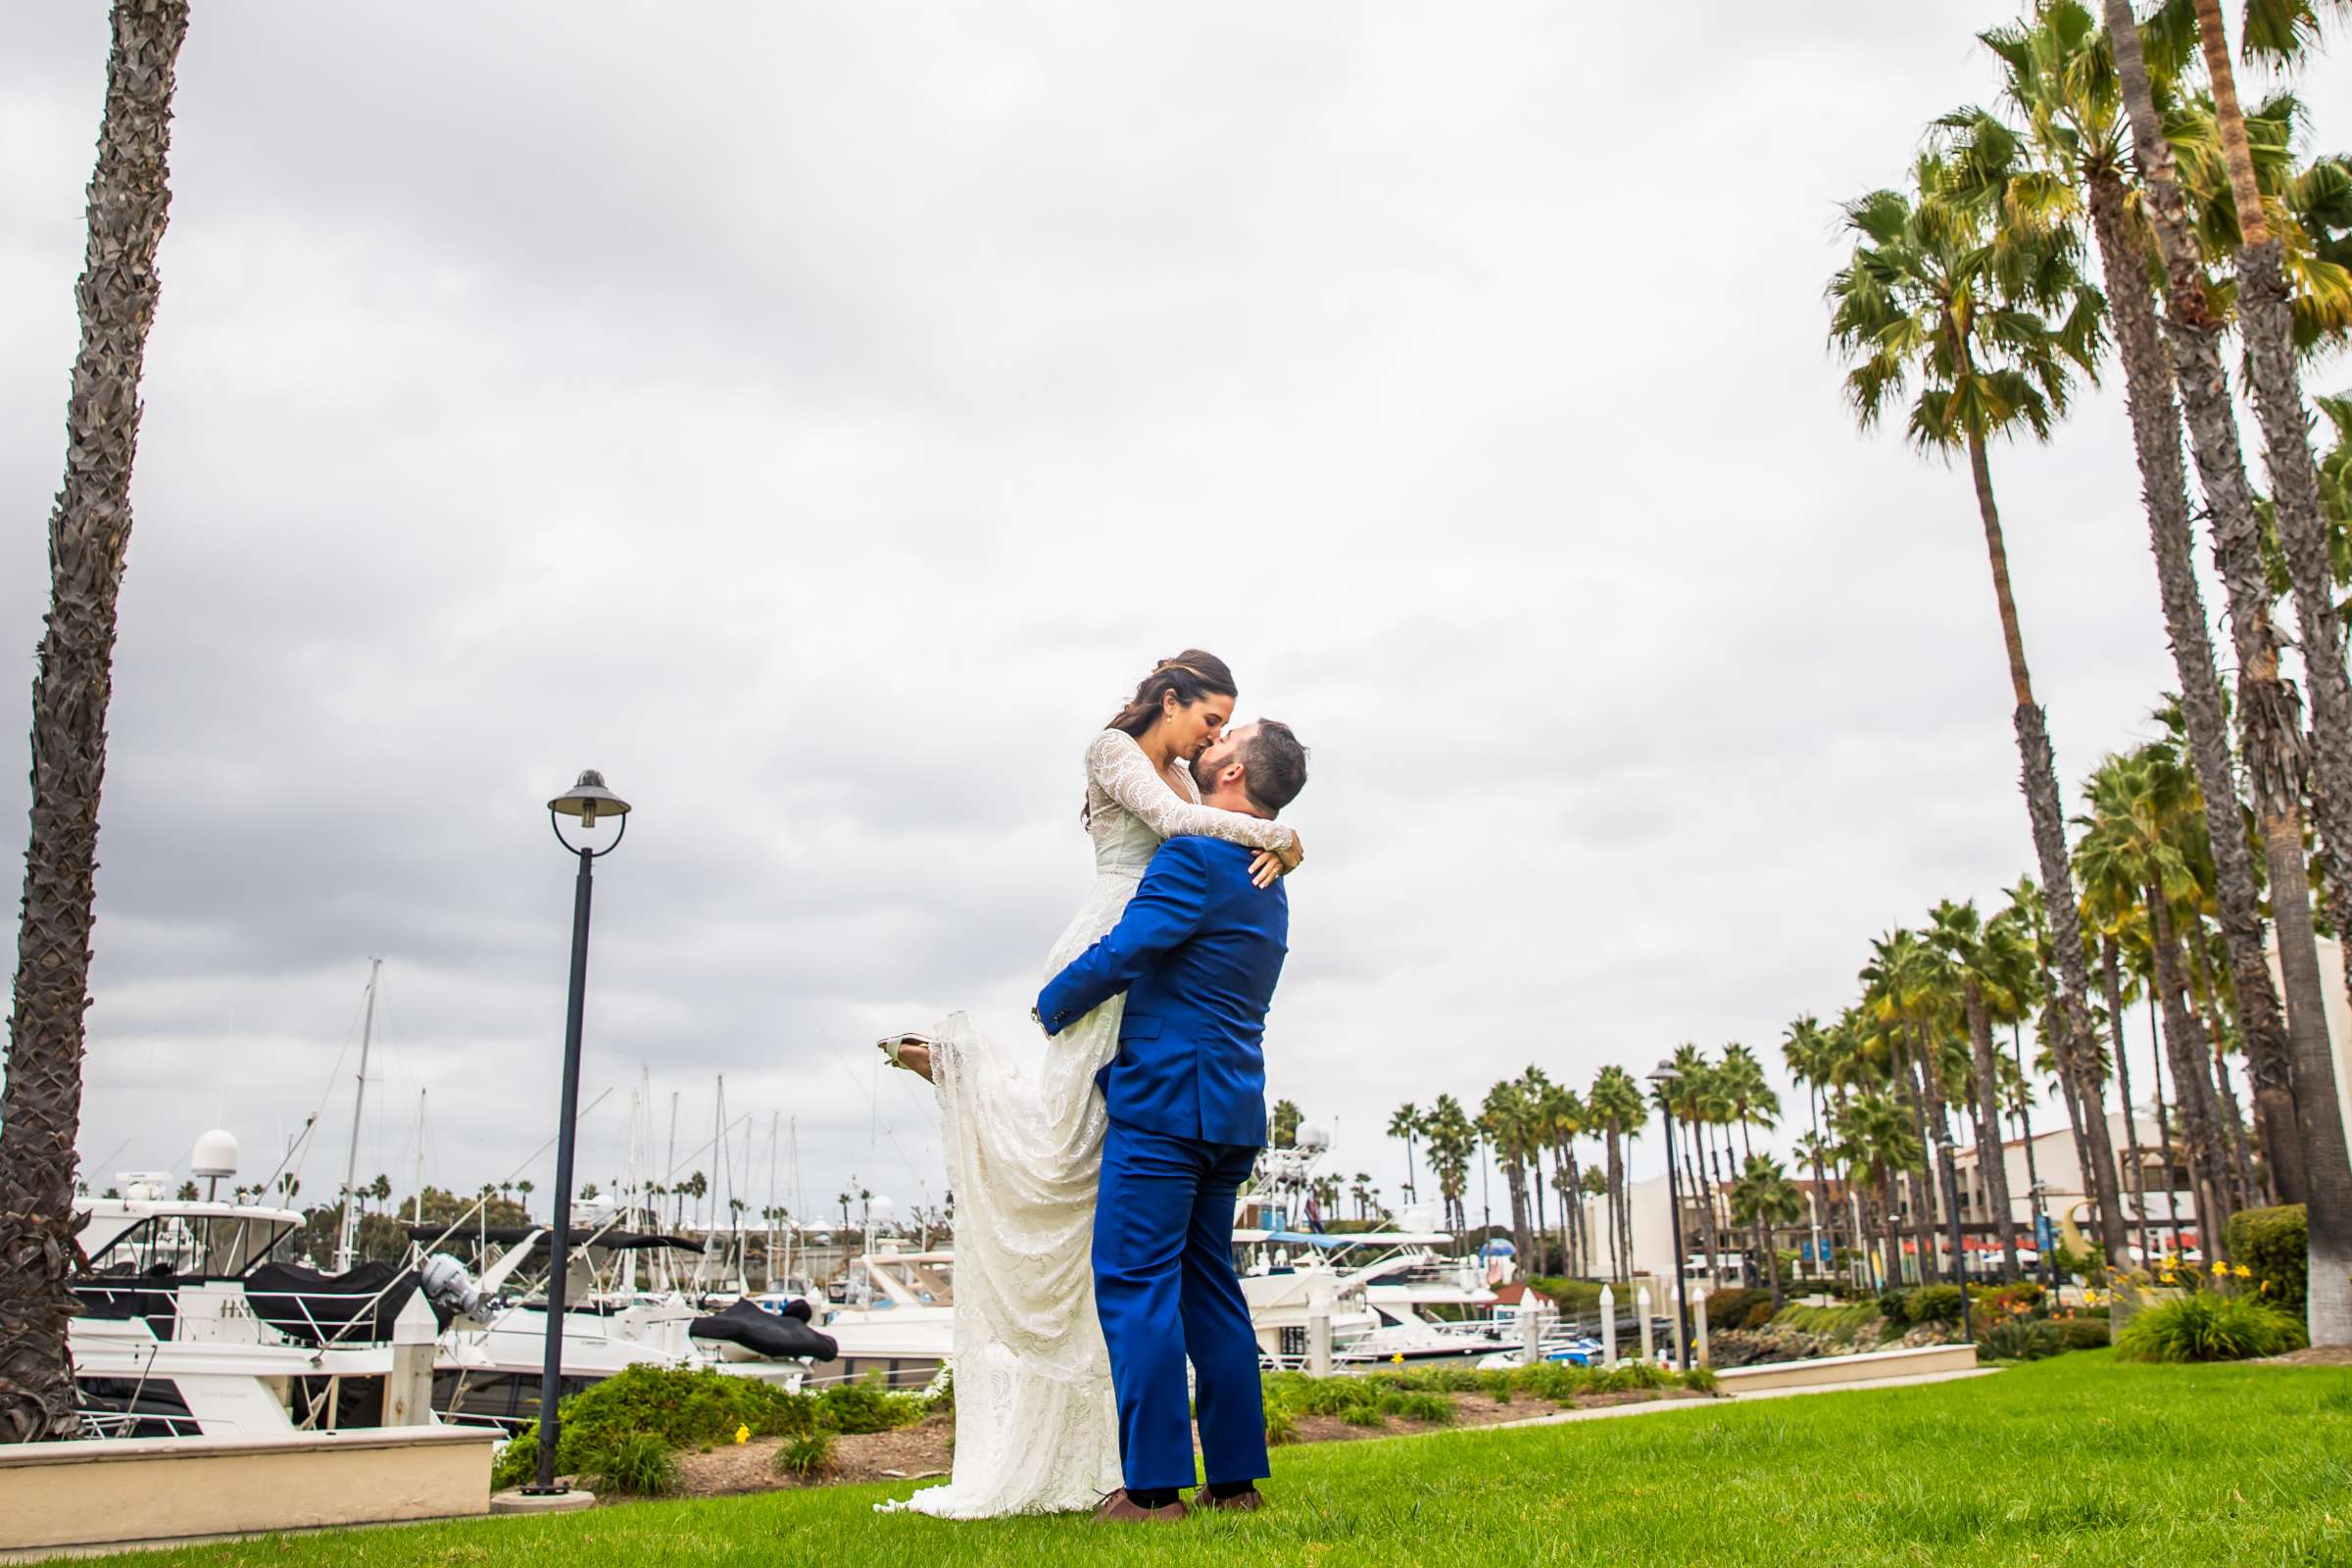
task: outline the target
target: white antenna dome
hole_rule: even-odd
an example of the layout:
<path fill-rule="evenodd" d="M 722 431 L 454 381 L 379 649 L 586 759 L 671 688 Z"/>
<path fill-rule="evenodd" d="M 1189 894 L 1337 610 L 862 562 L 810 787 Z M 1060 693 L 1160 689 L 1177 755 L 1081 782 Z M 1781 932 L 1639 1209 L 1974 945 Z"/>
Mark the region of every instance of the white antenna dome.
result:
<path fill-rule="evenodd" d="M 1299 1128 L 1296 1136 L 1296 1146 L 1301 1150 L 1316 1151 L 1328 1149 L 1331 1141 L 1329 1132 L 1318 1124 L 1309 1123 Z"/>
<path fill-rule="evenodd" d="M 200 1178 L 219 1178 L 235 1176 L 238 1167 L 239 1148 L 236 1138 L 226 1130 L 215 1129 L 200 1136 L 196 1141 L 190 1158 L 191 1175 Z"/>
<path fill-rule="evenodd" d="M 887 1225 L 895 1219 L 895 1202 L 890 1197 L 877 1195 L 871 1201 L 869 1212 L 874 1223 Z"/>

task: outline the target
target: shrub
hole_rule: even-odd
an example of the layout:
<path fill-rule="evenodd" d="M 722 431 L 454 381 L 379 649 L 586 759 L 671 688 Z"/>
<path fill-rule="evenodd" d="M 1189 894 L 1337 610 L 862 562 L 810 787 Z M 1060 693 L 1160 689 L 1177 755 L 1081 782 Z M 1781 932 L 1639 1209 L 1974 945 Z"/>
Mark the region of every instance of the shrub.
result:
<path fill-rule="evenodd" d="M 2110 1325 L 2107 1317 L 2083 1315 L 2050 1320 L 2050 1325 L 2058 1334 L 2066 1350 L 2106 1348 L 2111 1342 Z"/>
<path fill-rule="evenodd" d="M 1765 1305 L 1768 1317 L 1772 1298 L 1768 1291 L 1757 1289 L 1740 1289 L 1713 1293 L 1704 1301 L 1705 1319 L 1710 1332 L 1740 1329 L 1750 1325 L 1747 1321 L 1757 1304 Z"/>
<path fill-rule="evenodd" d="M 1960 1287 L 1953 1285 L 1931 1285 L 1914 1290 L 1905 1298 L 1904 1320 L 1915 1326 L 1942 1323 L 1957 1323 L 1961 1316 L 1963 1298 Z"/>
<path fill-rule="evenodd" d="M 1375 1403 L 1366 1402 L 1348 1406 L 1340 1412 L 1340 1418 L 1347 1424 L 1361 1427 L 1383 1427 L 1387 1420 Z"/>
<path fill-rule="evenodd" d="M 2231 1216 L 2225 1227 L 2230 1255 L 2252 1270 L 2253 1279 L 2246 1288 L 2283 1311 L 2297 1314 L 2306 1308 L 2308 1282 L 2307 1209 L 2302 1204 L 2245 1210 Z"/>
<path fill-rule="evenodd" d="M 1392 1394 L 1382 1396 L 1377 1406 L 1383 1414 L 1429 1424 L 1449 1425 L 1455 1420 L 1456 1408 L 1450 1397 L 1432 1394 Z"/>
<path fill-rule="evenodd" d="M 500 1450 L 494 1463 L 490 1484 L 493 1491 L 502 1491 L 535 1481 L 538 1455 L 538 1431 L 535 1425 L 510 1441 Z"/>
<path fill-rule="evenodd" d="M 1986 1356 L 2001 1360 L 2029 1361 L 2046 1358 L 2070 1348 L 2055 1325 L 2046 1321 L 2028 1318 L 2009 1318 L 1994 1322 L 1980 1337 L 1980 1348 Z"/>
<path fill-rule="evenodd" d="M 2118 1359 L 2158 1362 L 2231 1360 L 2278 1354 L 2303 1347 L 2307 1343 L 2302 1324 L 2289 1314 L 2251 1298 L 2197 1294 L 2152 1305 L 2135 1314 L 2114 1340 Z"/>
<path fill-rule="evenodd" d="M 1995 1286 L 1977 1285 L 1970 1288 L 1971 1298 L 1986 1313 L 2003 1311 L 2013 1305 L 2033 1310 L 2041 1304 L 2045 1292 L 2039 1283 L 2028 1280 Z"/>
<path fill-rule="evenodd" d="M 1269 1396 L 1263 1400 L 1263 1409 L 1266 1441 L 1269 1446 L 1280 1446 L 1294 1441 L 1296 1436 L 1296 1411 L 1288 1404 Z"/>
<path fill-rule="evenodd" d="M 773 1463 L 779 1472 L 806 1479 L 828 1472 L 833 1466 L 832 1448 L 834 1438 L 832 1432 L 818 1429 L 792 1439 L 778 1448 Z"/>
<path fill-rule="evenodd" d="M 1713 1394 L 1718 1390 L 1718 1379 L 1714 1368 L 1703 1366 L 1695 1366 L 1678 1376 L 1684 1387 L 1702 1393 Z"/>
<path fill-rule="evenodd" d="M 1672 1381 L 1676 1375 L 1652 1363 L 1639 1360 L 1627 1360 L 1601 1374 L 1593 1385 L 1598 1392 L 1612 1393 L 1662 1388 Z"/>
<path fill-rule="evenodd" d="M 649 1497 L 669 1495 L 679 1489 L 679 1468 L 674 1449 L 656 1435 L 641 1432 L 612 1437 L 584 1456 L 580 1471 L 595 1491 L 623 1495 Z"/>
<path fill-rule="evenodd" d="M 877 1373 L 872 1380 L 833 1386 L 817 1397 L 816 1423 L 840 1434 L 877 1433 L 914 1424 L 921 1419 L 925 1405 L 919 1398 L 888 1393 Z"/>
<path fill-rule="evenodd" d="M 1526 1282 L 1530 1288 L 1550 1299 L 1564 1318 L 1590 1317 L 1597 1313 L 1601 1282 L 1551 1276 L 1528 1276 Z M 1629 1298 L 1623 1290 L 1617 1294 L 1621 1302 Z"/>
<path fill-rule="evenodd" d="M 1908 1293 L 1890 1289 L 1878 1293 L 1877 1303 L 1879 1314 L 1890 1326 L 1900 1328 L 1908 1325 Z"/>

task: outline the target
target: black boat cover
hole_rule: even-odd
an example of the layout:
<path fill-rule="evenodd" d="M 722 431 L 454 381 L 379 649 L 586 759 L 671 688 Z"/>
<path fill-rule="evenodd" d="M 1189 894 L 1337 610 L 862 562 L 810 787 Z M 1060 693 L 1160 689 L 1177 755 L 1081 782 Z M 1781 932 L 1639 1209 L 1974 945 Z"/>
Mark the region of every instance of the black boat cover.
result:
<path fill-rule="evenodd" d="M 764 1356 L 779 1358 L 804 1358 L 821 1362 L 834 1360 L 838 1354 L 837 1341 L 808 1326 L 809 1309 L 805 1301 L 793 1301 L 783 1315 L 768 1312 L 748 1299 L 739 1299 L 718 1313 L 694 1319 L 689 1326 L 690 1337 L 738 1344 Z"/>
<path fill-rule="evenodd" d="M 246 1294 L 259 1317 L 299 1343 L 321 1345 L 340 1337 L 349 1344 L 389 1341 L 396 1316 L 418 1287 L 416 1272 L 386 1262 L 362 1263 L 347 1274 L 329 1275 L 288 1263 L 265 1262 L 245 1277 Z M 444 1329 L 448 1321 L 436 1308 L 436 1319 Z"/>

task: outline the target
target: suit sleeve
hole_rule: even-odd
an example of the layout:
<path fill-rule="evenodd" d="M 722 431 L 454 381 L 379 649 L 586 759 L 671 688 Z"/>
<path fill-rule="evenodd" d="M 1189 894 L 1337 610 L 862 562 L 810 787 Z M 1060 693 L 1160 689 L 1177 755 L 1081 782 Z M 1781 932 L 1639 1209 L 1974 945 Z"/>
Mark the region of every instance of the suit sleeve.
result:
<path fill-rule="evenodd" d="M 1200 840 L 1170 839 L 1158 850 L 1117 925 L 1048 982 L 1037 1000 L 1037 1014 L 1048 1035 L 1054 1035 L 1150 971 L 1165 954 L 1196 933 L 1208 906 L 1209 881 Z"/>

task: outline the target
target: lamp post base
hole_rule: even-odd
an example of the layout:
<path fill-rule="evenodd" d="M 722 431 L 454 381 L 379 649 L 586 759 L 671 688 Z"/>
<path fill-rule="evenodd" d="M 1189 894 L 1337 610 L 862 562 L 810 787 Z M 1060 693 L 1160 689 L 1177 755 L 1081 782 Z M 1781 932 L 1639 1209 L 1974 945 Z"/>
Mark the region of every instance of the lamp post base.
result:
<path fill-rule="evenodd" d="M 596 1498 L 593 1493 L 578 1488 L 561 1489 L 544 1493 L 532 1486 L 495 1493 L 490 1499 L 489 1510 L 493 1515 L 523 1515 L 573 1511 L 594 1506 Z"/>

